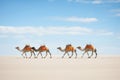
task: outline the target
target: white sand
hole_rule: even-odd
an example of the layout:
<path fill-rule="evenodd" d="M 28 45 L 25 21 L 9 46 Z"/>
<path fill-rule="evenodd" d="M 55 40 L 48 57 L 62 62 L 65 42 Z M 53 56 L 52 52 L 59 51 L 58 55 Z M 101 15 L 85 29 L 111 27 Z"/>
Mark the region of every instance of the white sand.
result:
<path fill-rule="evenodd" d="M 97 59 L 91 58 L 93 59 L 87 59 L 85 56 L 82 60 L 80 57 L 76 59 L 72 58 L 73 59 L 67 59 L 69 58 L 62 59 L 59 57 L 53 57 L 53 59 L 45 58 L 47 59 L 41 59 L 40 57 L 37 59 L 31 58 L 33 59 L 23 59 L 22 57 L 10 56 L 0 56 L 0 80 L 120 80 L 120 56 L 118 57 L 98 57 Z"/>

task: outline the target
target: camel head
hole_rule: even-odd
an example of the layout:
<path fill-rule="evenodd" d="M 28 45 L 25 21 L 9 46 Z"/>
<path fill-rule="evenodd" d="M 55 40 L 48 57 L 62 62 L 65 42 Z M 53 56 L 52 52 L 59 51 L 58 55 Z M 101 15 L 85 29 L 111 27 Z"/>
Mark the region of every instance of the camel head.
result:
<path fill-rule="evenodd" d="M 15 47 L 15 49 L 20 50 L 20 48 L 19 47 Z"/>
<path fill-rule="evenodd" d="M 61 50 L 61 47 L 56 48 L 60 50 Z"/>
<path fill-rule="evenodd" d="M 21 52 L 23 51 L 21 50 L 20 49 L 18 46 L 14 49 L 16 49 Z"/>
<path fill-rule="evenodd" d="M 33 50 L 37 52 L 38 50 L 34 47 L 32 47 Z"/>
<path fill-rule="evenodd" d="M 82 50 L 82 48 L 80 46 L 76 47 L 80 50 Z"/>
<path fill-rule="evenodd" d="M 64 49 L 63 51 L 61 47 L 58 47 L 57 49 L 63 52 L 64 52 Z"/>

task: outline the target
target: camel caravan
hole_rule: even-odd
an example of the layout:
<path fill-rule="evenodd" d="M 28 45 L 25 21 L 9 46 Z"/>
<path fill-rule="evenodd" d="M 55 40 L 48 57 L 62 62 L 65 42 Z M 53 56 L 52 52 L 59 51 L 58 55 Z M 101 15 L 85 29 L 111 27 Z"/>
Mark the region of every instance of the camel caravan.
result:
<path fill-rule="evenodd" d="M 61 47 L 58 47 L 56 48 L 62 52 L 64 52 L 63 56 L 62 57 L 63 59 L 66 54 L 67 54 L 69 58 L 73 58 L 72 57 L 75 53 L 75 58 L 77 58 L 77 54 L 76 49 L 83 51 L 84 51 L 84 52 L 81 57 L 82 59 L 85 53 L 86 54 L 87 54 L 89 59 L 90 58 L 94 55 L 92 54 L 95 53 L 95 58 L 97 58 L 97 51 L 95 47 L 91 44 L 87 44 L 83 49 L 79 46 L 75 48 L 70 44 L 67 44 L 63 50 Z M 18 47 L 16 47 L 17 50 L 23 53 L 21 55 L 25 58 L 31 58 L 33 54 L 34 56 L 34 58 L 38 58 L 39 54 L 40 54 L 42 58 L 45 58 L 46 58 L 49 53 L 49 57 L 52 58 L 51 52 L 50 51 L 48 47 L 45 46 L 47 45 L 42 45 L 37 49 L 34 47 L 29 46 L 31 45 L 24 45 L 26 46 L 22 49 L 21 49 Z M 30 57 L 27 57 L 26 51 L 27 52 L 31 53 L 30 54 Z M 42 52 L 46 52 L 46 55 L 43 57 Z M 91 51 L 92 52 L 90 56 L 89 55 L 88 51 L 89 53 Z M 69 55 L 69 53 L 70 52 L 73 54 Z M 35 54 L 36 52 L 37 54 L 38 55 Z"/>

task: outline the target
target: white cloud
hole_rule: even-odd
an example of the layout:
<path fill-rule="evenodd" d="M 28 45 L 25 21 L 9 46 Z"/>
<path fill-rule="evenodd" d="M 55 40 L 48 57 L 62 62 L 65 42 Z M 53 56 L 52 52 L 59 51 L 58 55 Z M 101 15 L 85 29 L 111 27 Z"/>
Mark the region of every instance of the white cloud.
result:
<path fill-rule="evenodd" d="M 36 36 L 51 35 L 103 35 L 101 36 L 105 35 L 103 36 L 113 35 L 113 33 L 111 32 L 105 31 L 103 30 L 99 31 L 101 30 L 96 30 L 88 28 L 77 26 L 71 26 L 73 27 L 65 26 L 59 26 L 53 27 L 55 26 L 51 27 L 53 26 L 45 27 L 21 27 L 7 26 L 0 26 L 0 37 L 3 37 L 10 36 L 8 37 L 13 36 L 17 37 L 15 36 L 19 37 L 18 36 L 22 37 L 22 35 L 24 36 L 28 35 L 32 36 Z"/>
<path fill-rule="evenodd" d="M 114 10 L 110 10 L 113 12 L 120 12 L 120 9 L 112 9 Z"/>
<path fill-rule="evenodd" d="M 48 2 L 54 2 L 56 0 L 48 0 Z"/>
<path fill-rule="evenodd" d="M 118 13 L 115 15 L 120 17 L 120 13 Z"/>
<path fill-rule="evenodd" d="M 96 4 L 109 3 L 120 3 L 120 0 L 68 0 L 66 1 L 70 2 L 83 3 L 87 3 L 88 5 L 88 3 L 92 4 Z"/>
<path fill-rule="evenodd" d="M 101 4 L 103 2 L 100 0 L 95 0 L 91 3 L 96 4 Z"/>
<path fill-rule="evenodd" d="M 0 34 L 0 38 L 7 38 L 8 36 L 3 34 L 1 36 Z"/>
<path fill-rule="evenodd" d="M 120 36 L 118 36 L 117 39 L 120 39 Z"/>
<path fill-rule="evenodd" d="M 113 12 L 115 15 L 116 16 L 120 17 L 120 9 L 112 9 L 111 12 Z"/>
<path fill-rule="evenodd" d="M 65 18 L 59 17 L 55 19 L 64 21 L 73 22 L 79 22 L 86 23 L 97 22 L 99 20 L 96 18 L 87 18 L 75 17 L 69 17 Z"/>
<path fill-rule="evenodd" d="M 95 35 L 106 36 L 110 36 L 115 34 L 112 32 L 107 31 L 103 30 L 96 30 L 98 31 L 94 31 L 93 34 Z"/>
<path fill-rule="evenodd" d="M 0 26 L 0 34 L 10 34 L 17 35 L 15 34 L 19 35 L 22 34 L 20 35 L 27 34 L 42 35 L 69 35 L 80 34 L 78 35 L 82 34 L 85 34 L 91 32 L 91 29 L 86 28 L 77 26 L 69 27 L 62 26 L 60 27 L 61 26 L 57 27 L 19 27 L 5 26 Z"/>
<path fill-rule="evenodd" d="M 68 2 L 72 2 L 74 0 L 67 0 Z"/>
<path fill-rule="evenodd" d="M 109 2 L 120 3 L 120 0 L 108 0 Z"/>
<path fill-rule="evenodd" d="M 35 31 L 34 27 L 22 27 L 8 26 L 0 26 L 0 33 L 5 34 L 9 33 L 14 34 L 20 34 L 31 33 L 35 32 Z"/>
<path fill-rule="evenodd" d="M 117 37 L 117 39 L 120 39 L 120 32 L 119 32 L 115 34 Z"/>
<path fill-rule="evenodd" d="M 82 3 L 90 3 L 92 1 L 86 0 L 68 0 L 66 1 L 71 2 Z"/>

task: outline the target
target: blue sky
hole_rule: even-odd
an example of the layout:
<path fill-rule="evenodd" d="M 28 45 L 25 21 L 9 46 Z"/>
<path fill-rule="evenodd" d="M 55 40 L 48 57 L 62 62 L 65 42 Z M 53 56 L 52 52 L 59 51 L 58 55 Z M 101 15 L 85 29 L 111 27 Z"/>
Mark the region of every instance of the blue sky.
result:
<path fill-rule="evenodd" d="M 120 0 L 0 0 L 0 55 L 21 55 L 19 54 L 21 53 L 16 50 L 15 51 L 15 46 L 20 46 L 20 48 L 23 48 L 25 44 L 31 44 L 29 45 L 34 46 L 37 48 L 41 45 L 45 44 L 46 45 L 50 48 L 52 54 L 58 54 L 63 55 L 56 49 L 59 45 L 60 46 L 64 48 L 66 44 L 71 44 L 75 47 L 79 46 L 83 47 L 83 49 L 86 44 L 92 44 L 97 48 L 98 52 L 98 54 L 103 55 L 120 55 L 120 51 L 119 53 L 120 47 Z M 80 56 L 83 52 L 77 50 L 77 51 Z"/>

